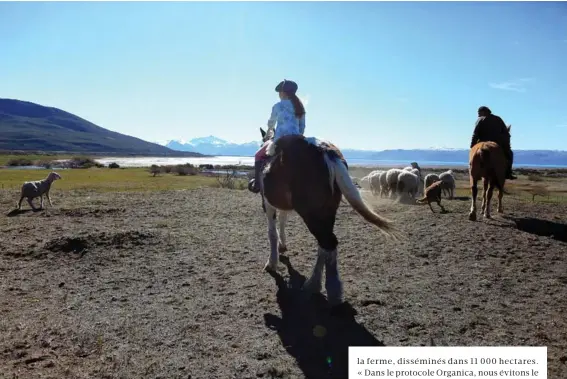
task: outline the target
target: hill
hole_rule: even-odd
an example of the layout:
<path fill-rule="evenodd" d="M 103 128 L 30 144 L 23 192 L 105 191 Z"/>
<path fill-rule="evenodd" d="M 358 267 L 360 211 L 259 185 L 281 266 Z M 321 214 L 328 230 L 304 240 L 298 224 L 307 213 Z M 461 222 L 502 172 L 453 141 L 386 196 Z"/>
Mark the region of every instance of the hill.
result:
<path fill-rule="evenodd" d="M 468 149 L 433 148 L 429 149 L 397 149 L 378 151 L 359 150 L 344 148 L 341 150 L 347 159 L 354 159 L 384 161 L 400 161 L 437 162 L 447 164 L 467 164 L 469 151 Z M 172 140 L 165 142 L 165 146 L 178 150 L 188 150 L 205 154 L 235 156 L 253 156 L 260 145 L 260 141 L 240 144 L 231 143 L 214 136 L 195 138 L 187 142 L 180 140 Z M 520 150 L 514 149 L 514 164 L 527 166 L 534 165 L 567 166 L 567 151 L 539 150 Z"/>
<path fill-rule="evenodd" d="M 29 102 L 11 99 L 0 99 L 0 151 L 32 151 L 110 154 L 168 156 L 205 156 L 201 154 L 187 151 L 177 151 L 164 146 L 103 128 L 75 115 L 56 108 L 44 106 Z"/>

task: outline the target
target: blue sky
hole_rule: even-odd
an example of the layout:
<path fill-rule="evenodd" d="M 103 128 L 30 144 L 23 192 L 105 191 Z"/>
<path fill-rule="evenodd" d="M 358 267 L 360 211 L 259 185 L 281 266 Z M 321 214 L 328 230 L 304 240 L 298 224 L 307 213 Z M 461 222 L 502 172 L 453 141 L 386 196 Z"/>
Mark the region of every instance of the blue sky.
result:
<path fill-rule="evenodd" d="M 299 85 L 298 95 L 306 101 L 306 135 L 331 140 L 340 147 L 370 149 L 446 147 L 468 147 L 478 107 L 485 104 L 512 126 L 512 146 L 516 149 L 567 149 L 567 3 L 485 2 L 467 3 L 373 2 L 294 2 L 232 3 L 228 2 L 142 3 L 83 2 L 79 3 L 1 3 L 0 8 L 0 97 L 25 100 L 66 110 L 108 129 L 153 141 L 214 135 L 237 143 L 259 139 L 258 127 L 265 126 L 273 104 L 279 100 L 273 87 L 283 78 L 295 80 Z"/>

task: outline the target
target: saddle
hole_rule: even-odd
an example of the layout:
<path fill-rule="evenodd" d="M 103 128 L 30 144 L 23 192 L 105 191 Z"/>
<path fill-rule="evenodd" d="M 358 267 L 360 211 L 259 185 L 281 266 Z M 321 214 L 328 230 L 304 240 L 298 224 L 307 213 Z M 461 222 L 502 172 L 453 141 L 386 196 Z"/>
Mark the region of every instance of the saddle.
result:
<path fill-rule="evenodd" d="M 264 167 L 271 162 L 277 157 L 281 158 L 283 154 L 297 154 L 294 152 L 301 148 L 315 149 L 320 153 L 328 154 L 333 158 L 339 158 L 345 165 L 348 170 L 348 165 L 345 158 L 337 147 L 330 142 L 318 139 L 315 137 L 306 137 L 302 135 L 287 135 L 281 137 L 275 142 L 271 141 L 266 150 L 266 157 L 264 160 Z"/>

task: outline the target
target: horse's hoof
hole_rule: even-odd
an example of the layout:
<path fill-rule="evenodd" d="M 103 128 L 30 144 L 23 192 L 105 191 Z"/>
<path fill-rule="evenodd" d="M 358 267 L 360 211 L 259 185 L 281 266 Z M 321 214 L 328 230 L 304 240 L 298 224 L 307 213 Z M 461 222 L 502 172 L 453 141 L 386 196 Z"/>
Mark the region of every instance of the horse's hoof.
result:
<path fill-rule="evenodd" d="M 287 252 L 287 246 L 282 244 L 278 244 L 278 251 L 279 253 L 283 253 Z"/>
<path fill-rule="evenodd" d="M 271 263 L 269 260 L 264 267 L 264 270 L 267 272 L 276 272 L 277 270 L 277 263 Z"/>
<path fill-rule="evenodd" d="M 469 220 L 472 221 L 476 221 L 476 214 L 474 213 L 470 213 L 469 216 Z"/>

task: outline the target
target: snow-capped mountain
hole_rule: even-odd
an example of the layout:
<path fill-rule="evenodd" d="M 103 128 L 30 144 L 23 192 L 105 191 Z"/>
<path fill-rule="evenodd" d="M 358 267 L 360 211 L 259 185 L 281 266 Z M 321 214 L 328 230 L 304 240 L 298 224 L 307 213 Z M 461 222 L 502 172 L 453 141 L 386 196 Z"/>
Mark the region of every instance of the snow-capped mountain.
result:
<path fill-rule="evenodd" d="M 195 138 L 189 141 L 185 141 L 180 139 L 176 140 L 169 140 L 164 143 L 165 146 L 178 151 L 190 151 L 208 155 L 242 156 L 253 156 L 254 154 L 260 146 L 260 142 L 256 141 L 240 144 L 230 142 L 211 135 L 211 136 Z"/>
<path fill-rule="evenodd" d="M 408 161 L 421 161 L 450 163 L 455 162 L 467 162 L 469 150 L 464 148 L 433 147 L 428 149 L 395 149 L 379 151 L 374 151 L 350 149 L 343 149 L 344 157 L 349 159 Z M 170 140 L 160 144 L 178 151 L 189 151 L 208 155 L 241 156 L 253 156 L 260 145 L 260 140 L 241 144 L 232 143 L 214 136 L 208 136 L 193 139 L 189 141 L 180 140 Z M 514 164 L 563 165 L 567 165 L 567 151 L 535 150 L 514 150 Z"/>

